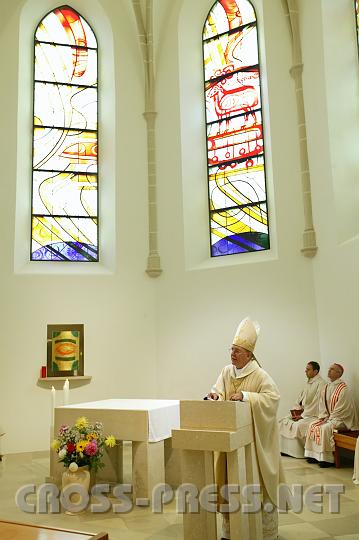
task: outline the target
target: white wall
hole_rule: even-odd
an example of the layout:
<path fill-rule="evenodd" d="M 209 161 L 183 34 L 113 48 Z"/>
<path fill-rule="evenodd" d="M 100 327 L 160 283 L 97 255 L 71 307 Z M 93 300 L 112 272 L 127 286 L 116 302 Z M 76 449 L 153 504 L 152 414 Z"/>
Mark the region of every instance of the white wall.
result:
<path fill-rule="evenodd" d="M 213 2 L 206 0 L 155 1 L 155 43 L 156 47 L 158 196 L 159 249 L 164 274 L 153 280 L 144 273 L 147 255 L 147 182 L 143 67 L 130 0 L 96 0 L 70 3 L 94 25 L 100 43 L 113 41 L 113 61 L 102 47 L 100 60 L 115 73 L 113 160 L 102 183 L 109 205 L 108 211 L 116 231 L 114 260 L 100 273 L 59 271 L 58 263 L 45 272 L 14 273 L 15 200 L 17 175 L 19 23 L 25 1 L 14 0 L 3 8 L 6 12 L 0 23 L 1 101 L 4 105 L 1 126 L 1 223 L 0 292 L 3 306 L 1 317 L 0 425 L 7 433 L 1 449 L 9 453 L 47 448 L 50 413 L 50 391 L 36 384 L 39 368 L 46 360 L 46 325 L 57 323 L 85 323 L 85 371 L 94 377 L 91 383 L 71 391 L 72 402 L 113 397 L 151 397 L 202 398 L 229 357 L 227 350 L 239 321 L 248 314 L 260 322 L 262 329 L 256 352 L 259 360 L 277 381 L 282 395 L 280 414 L 286 412 L 304 381 L 304 366 L 310 359 L 326 363 L 336 360 L 348 363 L 351 380 L 357 381 L 359 374 L 355 364 L 356 345 L 355 285 L 357 254 L 355 203 L 349 222 L 340 227 L 334 215 L 346 208 L 334 187 L 353 172 L 353 163 L 342 169 L 334 166 L 346 153 L 347 143 L 337 144 L 336 130 L 341 124 L 340 114 L 333 104 L 338 90 L 332 87 L 336 72 L 329 69 L 333 43 L 326 34 L 331 11 L 322 16 L 320 2 L 301 0 L 304 46 L 306 108 L 314 200 L 314 219 L 318 234 L 319 252 L 313 262 L 300 254 L 303 225 L 303 215 L 294 84 L 290 76 L 291 58 L 290 34 L 280 0 L 255 1 L 260 30 L 264 98 L 270 103 L 265 109 L 267 175 L 273 249 L 267 253 L 236 255 L 211 261 L 206 244 L 208 233 L 207 177 L 203 120 L 201 45 L 202 24 Z M 30 181 L 30 165 L 22 178 L 25 187 Z M 325 0 L 333 11 L 337 0 Z M 105 34 L 105 28 L 112 28 L 112 38 Z M 56 3 L 46 2 L 45 13 Z M 31 128 L 20 136 L 31 137 Z M 42 4 L 33 2 L 35 12 Z M 352 108 L 345 113 L 352 119 Z"/>
<path fill-rule="evenodd" d="M 359 154 L 358 150 L 359 134 L 359 67 L 353 2 L 349 0 L 323 0 L 316 3 L 306 0 L 302 4 L 302 16 L 304 64 L 304 84 L 310 154 L 310 164 L 313 182 L 313 205 L 318 236 L 319 251 L 313 262 L 319 327 L 319 336 L 322 360 L 328 365 L 333 362 L 339 362 L 345 366 L 344 379 L 350 383 L 359 406 L 359 397 L 357 389 L 359 381 L 358 308 L 359 297 L 358 278 L 359 234 Z"/>
<path fill-rule="evenodd" d="M 158 69 L 158 130 L 159 158 L 160 244 L 164 273 L 158 283 L 157 307 L 159 392 L 162 397 L 200 398 L 206 393 L 229 358 L 228 349 L 239 321 L 248 314 L 260 321 L 262 328 L 257 351 L 259 359 L 276 380 L 283 394 L 281 411 L 286 411 L 304 380 L 304 366 L 308 360 L 320 360 L 311 262 L 300 254 L 303 221 L 294 84 L 289 74 L 291 63 L 290 37 L 280 0 L 265 4 L 264 15 L 260 2 L 256 2 L 260 29 L 260 45 L 263 58 L 264 95 L 268 94 L 270 107 L 265 110 L 269 203 L 271 212 L 273 250 L 269 253 L 251 253 L 210 260 L 208 256 L 208 221 L 206 156 L 205 151 L 201 46 L 201 33 L 204 20 L 212 4 L 209 0 L 183 0 L 178 22 L 174 11 L 164 35 Z"/>
<path fill-rule="evenodd" d="M 95 30 L 100 43 L 100 61 L 104 64 L 114 58 L 107 68 L 115 72 L 116 106 L 112 113 L 115 117 L 116 131 L 113 143 L 115 157 L 114 170 L 116 189 L 114 189 L 104 167 L 100 169 L 100 181 L 103 187 L 105 199 L 109 197 L 115 200 L 117 243 L 114 266 L 102 275 L 91 275 L 84 270 L 81 275 L 68 275 L 68 266 L 61 263 L 51 265 L 46 274 L 38 275 L 36 264 L 26 274 L 14 273 L 14 250 L 17 125 L 18 96 L 19 28 L 22 9 L 27 3 L 15 0 L 6 6 L 7 20 L 2 19 L 0 57 L 2 80 L 0 95 L 3 106 L 1 128 L 1 227 L 0 288 L 2 303 L 1 326 L 0 425 L 7 434 L 2 441 L 2 451 L 9 452 L 44 449 L 48 447 L 50 412 L 50 390 L 36 385 L 40 366 L 46 363 L 46 324 L 85 323 L 85 372 L 93 377 L 92 382 L 71 392 L 71 399 L 75 402 L 114 397 L 155 396 L 154 356 L 155 352 L 154 283 L 144 273 L 147 255 L 147 172 L 145 160 L 146 146 L 143 113 L 143 74 L 134 18 L 128 2 L 74 2 L 72 6 L 85 14 Z M 40 20 L 56 3 L 34 1 L 31 6 L 35 19 Z M 27 163 L 27 174 L 23 175 L 24 191 L 31 178 L 31 154 L 22 156 Z M 105 35 L 105 28 L 111 29 L 111 21 L 116 21 L 111 39 Z M 24 138 L 31 137 L 31 123 L 29 128 L 19 135 Z M 112 38 L 114 45 L 114 51 L 104 49 L 103 44 L 111 44 Z"/>

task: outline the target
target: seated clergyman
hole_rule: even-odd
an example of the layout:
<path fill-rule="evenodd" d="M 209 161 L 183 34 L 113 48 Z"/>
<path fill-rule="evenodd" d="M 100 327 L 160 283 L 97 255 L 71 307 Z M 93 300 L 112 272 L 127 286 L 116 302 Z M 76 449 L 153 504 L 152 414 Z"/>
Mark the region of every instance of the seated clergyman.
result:
<path fill-rule="evenodd" d="M 312 361 L 307 364 L 305 369 L 305 373 L 307 377 L 307 383 L 300 393 L 289 415 L 279 421 L 280 445 L 281 452 L 287 455 L 298 458 L 304 458 L 304 446 L 308 427 L 319 416 L 319 403 L 321 391 L 325 382 L 319 374 L 320 368 L 319 363 Z"/>
<path fill-rule="evenodd" d="M 311 424 L 308 429 L 305 445 L 305 455 L 309 462 L 319 462 L 320 467 L 327 467 L 334 463 L 334 444 L 333 433 L 335 429 L 358 430 L 358 418 L 354 403 L 349 391 L 347 384 L 341 379 L 344 369 L 340 364 L 334 363 L 329 367 L 328 374 L 330 381 L 323 388 L 321 395 L 319 406 L 319 419 Z"/>

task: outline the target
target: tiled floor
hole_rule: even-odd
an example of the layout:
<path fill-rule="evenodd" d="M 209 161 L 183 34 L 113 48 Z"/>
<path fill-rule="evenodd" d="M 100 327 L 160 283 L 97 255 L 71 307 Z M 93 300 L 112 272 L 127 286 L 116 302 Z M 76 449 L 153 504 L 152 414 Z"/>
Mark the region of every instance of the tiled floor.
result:
<path fill-rule="evenodd" d="M 23 485 L 33 483 L 40 486 L 48 474 L 49 466 L 49 456 L 45 453 L 21 454 L 5 456 L 0 464 L 0 519 L 4 519 L 93 532 L 105 531 L 109 533 L 110 540 L 171 540 L 183 538 L 182 517 L 176 513 L 175 500 L 165 505 L 163 513 L 155 514 L 148 508 L 136 508 L 125 514 L 115 514 L 111 511 L 104 514 L 95 514 L 88 512 L 74 516 L 67 515 L 63 513 L 51 514 L 25 513 L 15 505 L 15 492 Z M 345 492 L 339 496 L 340 504 L 339 512 L 333 514 L 329 508 L 329 494 L 323 494 L 323 509 L 319 512 L 314 512 L 307 506 L 297 513 L 290 511 L 279 516 L 279 532 L 281 540 L 359 540 L 359 486 L 352 483 L 352 467 L 321 469 L 316 465 L 307 464 L 305 460 L 299 460 L 287 457 L 282 457 L 288 485 L 301 484 L 304 492 L 308 496 L 310 485 L 343 485 Z M 36 497 L 29 495 L 28 502 L 35 502 Z M 125 476 L 124 481 L 129 482 L 131 478 Z M 124 459 L 126 465 L 126 451 Z"/>

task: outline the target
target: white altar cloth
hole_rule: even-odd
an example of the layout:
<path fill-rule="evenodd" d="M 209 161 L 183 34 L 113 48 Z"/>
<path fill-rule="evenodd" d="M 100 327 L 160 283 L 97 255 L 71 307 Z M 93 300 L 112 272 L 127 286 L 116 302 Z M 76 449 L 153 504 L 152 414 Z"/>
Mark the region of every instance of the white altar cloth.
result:
<path fill-rule="evenodd" d="M 157 442 L 171 437 L 171 430 L 179 428 L 180 424 L 179 409 L 179 400 L 141 399 L 108 399 L 97 401 L 61 406 L 57 409 L 81 409 L 81 415 L 86 415 L 86 410 L 106 411 L 120 411 L 143 412 L 147 413 L 148 431 L 148 442 Z"/>

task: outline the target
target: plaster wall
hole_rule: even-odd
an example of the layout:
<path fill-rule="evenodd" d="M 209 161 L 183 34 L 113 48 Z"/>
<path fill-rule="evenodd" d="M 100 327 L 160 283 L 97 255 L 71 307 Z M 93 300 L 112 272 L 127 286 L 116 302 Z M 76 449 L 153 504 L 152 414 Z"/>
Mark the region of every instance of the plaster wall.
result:
<path fill-rule="evenodd" d="M 76 0 L 70 4 L 84 15 L 95 31 L 98 38 L 101 82 L 108 82 L 108 73 L 114 78 L 109 87 L 100 83 L 100 132 L 104 150 L 100 156 L 101 214 L 106 228 L 101 229 L 103 249 L 101 262 L 91 267 L 74 263 L 28 263 L 26 257 L 29 252 L 30 220 L 21 210 L 30 208 L 31 150 L 27 152 L 23 140 L 32 140 L 31 113 L 32 107 L 31 70 L 25 74 L 19 68 L 25 64 L 24 57 L 32 59 L 32 39 L 37 24 L 45 14 L 59 4 L 52 1 L 6 2 L 5 15 L 1 20 L 0 61 L 2 76 L 0 91 L 3 108 L 1 127 L 1 231 L 0 288 L 2 301 L 1 324 L 0 425 L 6 435 L 2 441 L 2 452 L 23 452 L 48 448 L 51 411 L 50 384 L 37 384 L 40 367 L 46 363 L 46 324 L 85 323 L 85 374 L 92 376 L 91 384 L 76 386 L 71 382 L 70 395 L 71 403 L 115 397 L 155 396 L 155 372 L 153 368 L 155 352 L 154 284 L 144 273 L 147 254 L 147 179 L 145 126 L 142 114 L 144 105 L 142 61 L 138 44 L 135 21 L 129 2 L 87 1 Z M 62 405 L 62 384 L 56 383 L 58 405 Z M 19 34 L 24 23 L 31 31 Z"/>
<path fill-rule="evenodd" d="M 359 353 L 357 334 L 358 319 L 357 308 L 359 297 L 357 282 L 359 249 L 359 226 L 358 222 L 359 202 L 359 156 L 358 152 L 359 130 L 359 69 L 357 39 L 353 3 L 349 0 L 327 0 L 319 2 L 309 2 L 305 0 L 302 6 L 302 36 L 305 68 L 304 77 L 305 103 L 309 129 L 308 136 L 313 184 L 313 209 L 316 223 L 319 249 L 313 263 L 321 357 L 325 363 L 340 362 L 345 368 L 344 380 L 350 383 L 356 401 L 359 406 L 359 396 L 357 390 L 359 379 L 358 357 Z"/>
<path fill-rule="evenodd" d="M 158 283 L 157 308 L 158 361 L 157 366 L 160 397 L 200 398 L 207 393 L 223 366 L 229 362 L 228 350 L 238 323 L 246 314 L 260 321 L 262 328 L 256 351 L 259 362 L 272 374 L 282 393 L 280 415 L 286 412 L 304 381 L 304 367 L 308 360 L 320 360 L 312 266 L 311 260 L 305 259 L 300 252 L 303 227 L 303 217 L 294 85 L 289 73 L 291 65 L 291 45 L 289 29 L 280 0 L 267 3 L 255 2 L 260 32 L 259 37 L 263 78 L 263 100 L 271 105 L 264 107 L 268 194 L 271 217 L 271 251 L 262 253 L 251 253 L 213 259 L 209 258 L 206 151 L 204 123 L 201 36 L 202 25 L 212 4 L 206 0 L 191 1 L 183 0 L 179 15 L 174 11 L 163 39 L 158 68 L 158 102 L 159 188 L 159 226 L 162 263 L 166 270 Z"/>
<path fill-rule="evenodd" d="M 100 129 L 107 144 L 103 144 L 101 213 L 104 217 L 104 255 L 100 264 L 91 268 L 55 263 L 48 266 L 27 265 L 25 251 L 31 160 L 26 141 L 31 137 L 31 103 L 30 72 L 23 73 L 26 57 L 31 56 L 31 34 L 20 33 L 25 14 L 34 31 L 38 21 L 57 4 L 52 1 L 16 0 L 4 6 L 0 27 L 1 101 L 4 105 L 0 127 L 2 172 L 0 221 L 2 232 L 0 266 L 1 321 L 0 430 L 8 433 L 2 441 L 2 452 L 22 452 L 49 448 L 50 390 L 36 384 L 40 366 L 46 363 L 46 324 L 85 323 L 85 372 L 93 377 L 91 383 L 70 389 L 71 402 L 118 397 L 202 398 L 229 359 L 228 349 L 239 321 L 248 314 L 259 321 L 262 328 L 256 351 L 260 363 L 275 378 L 282 396 L 279 415 L 285 415 L 304 382 L 304 368 L 309 359 L 321 362 L 324 369 L 334 360 L 346 364 L 349 383 L 358 383 L 356 324 L 358 244 L 355 174 L 358 169 L 353 146 L 358 139 L 358 77 L 350 76 L 341 62 L 337 38 L 355 66 L 355 39 L 349 18 L 349 0 L 340 0 L 346 15 L 341 21 L 339 36 L 335 36 L 334 15 L 338 15 L 337 0 L 318 1 L 300 0 L 303 46 L 304 90 L 313 196 L 313 211 L 319 249 L 313 261 L 302 256 L 303 210 L 294 83 L 288 72 L 292 64 L 290 33 L 281 0 L 253 1 L 258 17 L 264 111 L 268 198 L 271 230 L 271 251 L 211 259 L 209 255 L 208 215 L 201 38 L 203 23 L 213 2 L 205 0 L 154 1 L 154 24 L 157 120 L 157 188 L 159 247 L 163 274 L 154 280 L 145 275 L 148 242 L 146 135 L 144 116 L 144 80 L 142 59 L 130 0 L 75 0 L 70 4 L 84 15 L 97 33 L 104 85 L 100 100 Z M 341 74 L 340 83 L 332 63 L 334 57 Z M 350 126 L 350 135 L 344 130 L 342 115 Z M 338 94 L 343 107 L 338 109 Z"/>

